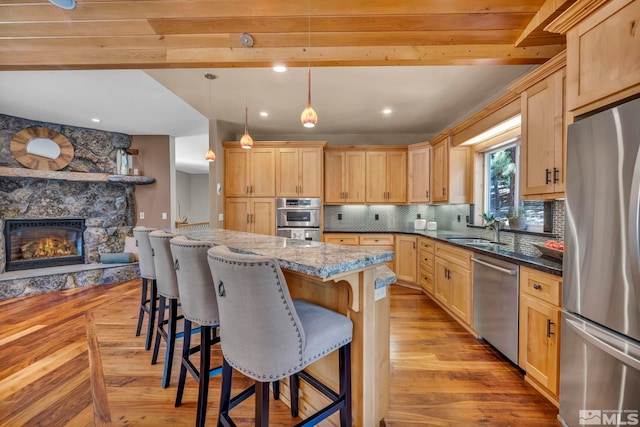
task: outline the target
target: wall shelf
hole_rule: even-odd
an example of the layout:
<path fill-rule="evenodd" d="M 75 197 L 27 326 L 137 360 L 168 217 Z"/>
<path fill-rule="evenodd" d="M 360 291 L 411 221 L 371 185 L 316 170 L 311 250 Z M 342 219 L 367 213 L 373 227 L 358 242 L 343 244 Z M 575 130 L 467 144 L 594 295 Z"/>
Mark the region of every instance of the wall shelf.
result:
<path fill-rule="evenodd" d="M 118 175 L 113 175 L 105 173 L 73 172 L 59 171 L 37 170 L 22 168 L 0 167 L 0 177 L 19 178 L 47 179 L 82 182 L 104 182 L 121 183 L 139 185 L 145 185 L 153 183 L 155 179 L 150 177 L 140 176 Z"/>

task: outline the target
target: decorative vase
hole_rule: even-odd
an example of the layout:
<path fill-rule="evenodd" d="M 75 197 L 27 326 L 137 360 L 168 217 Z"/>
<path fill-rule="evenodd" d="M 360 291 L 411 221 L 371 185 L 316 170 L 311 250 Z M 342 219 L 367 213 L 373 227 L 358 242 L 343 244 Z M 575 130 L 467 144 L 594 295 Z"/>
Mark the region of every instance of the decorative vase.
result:
<path fill-rule="evenodd" d="M 508 220 L 510 229 L 515 230 L 523 230 L 527 228 L 527 221 L 526 217 L 522 216 L 524 217 L 519 217 L 511 218 Z"/>

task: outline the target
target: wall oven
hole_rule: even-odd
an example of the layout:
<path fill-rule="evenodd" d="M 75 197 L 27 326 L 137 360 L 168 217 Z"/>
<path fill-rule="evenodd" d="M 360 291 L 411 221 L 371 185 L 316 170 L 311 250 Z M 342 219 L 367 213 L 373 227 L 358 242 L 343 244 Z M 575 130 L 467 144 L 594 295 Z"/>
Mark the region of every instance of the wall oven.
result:
<path fill-rule="evenodd" d="M 321 198 L 276 198 L 276 215 L 277 235 L 279 236 L 302 240 L 309 240 L 320 241 L 320 220 Z"/>

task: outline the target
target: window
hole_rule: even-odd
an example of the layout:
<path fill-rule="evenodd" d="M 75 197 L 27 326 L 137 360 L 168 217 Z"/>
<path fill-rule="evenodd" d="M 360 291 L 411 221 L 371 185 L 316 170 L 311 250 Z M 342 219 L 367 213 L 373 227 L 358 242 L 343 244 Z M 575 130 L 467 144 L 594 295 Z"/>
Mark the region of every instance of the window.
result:
<path fill-rule="evenodd" d="M 518 211 L 520 206 L 519 193 L 519 147 L 520 138 L 516 138 L 506 142 L 497 149 L 492 150 L 485 153 L 485 203 L 484 212 L 499 219 L 505 218 L 507 213 Z"/>

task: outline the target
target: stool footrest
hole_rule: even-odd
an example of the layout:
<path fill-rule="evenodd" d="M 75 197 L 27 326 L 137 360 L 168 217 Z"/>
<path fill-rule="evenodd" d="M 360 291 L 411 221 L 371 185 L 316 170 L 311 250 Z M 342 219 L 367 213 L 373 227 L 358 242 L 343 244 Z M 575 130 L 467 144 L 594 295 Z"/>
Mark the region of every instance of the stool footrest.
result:
<path fill-rule="evenodd" d="M 336 400 L 340 398 L 339 394 L 335 392 L 328 387 L 317 379 L 304 370 L 303 370 L 293 375 L 297 375 L 301 378 L 306 382 L 322 393 L 327 397 L 332 400 Z"/>

